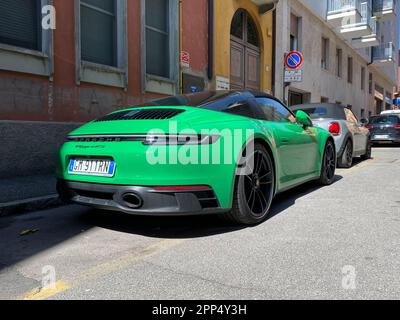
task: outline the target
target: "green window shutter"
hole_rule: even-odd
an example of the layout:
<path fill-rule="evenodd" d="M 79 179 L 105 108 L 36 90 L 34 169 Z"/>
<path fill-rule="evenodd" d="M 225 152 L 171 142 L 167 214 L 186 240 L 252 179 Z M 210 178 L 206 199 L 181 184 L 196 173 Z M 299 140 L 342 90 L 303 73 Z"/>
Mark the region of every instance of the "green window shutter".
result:
<path fill-rule="evenodd" d="M 39 30 L 40 24 L 40 0 L 0 0 L 0 43 L 2 43 L 16 46 L 34 50 L 41 50 L 41 43 L 40 39 L 41 33 Z"/>
<path fill-rule="evenodd" d="M 146 73 L 167 78 L 170 78 L 170 44 L 169 23 L 170 25 L 169 16 L 169 0 L 146 0 L 145 4 L 146 16 Z"/>
<path fill-rule="evenodd" d="M 115 0 L 86 0 L 81 2 L 81 52 L 82 60 L 109 66 L 117 66 L 117 56 L 116 25 L 116 5 Z"/>

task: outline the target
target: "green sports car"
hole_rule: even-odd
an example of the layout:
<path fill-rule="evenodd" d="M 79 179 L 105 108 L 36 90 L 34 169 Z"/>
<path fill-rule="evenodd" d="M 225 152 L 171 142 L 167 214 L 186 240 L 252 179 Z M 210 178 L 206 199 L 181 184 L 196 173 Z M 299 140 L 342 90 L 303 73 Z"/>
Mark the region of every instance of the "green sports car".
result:
<path fill-rule="evenodd" d="M 277 99 L 267 94 L 250 91 L 211 91 L 160 99 L 143 105 L 114 112 L 87 124 L 70 133 L 60 151 L 57 167 L 58 191 L 62 199 L 97 208 L 139 215 L 182 215 L 219 213 L 239 224 L 258 224 L 266 218 L 275 195 L 311 180 L 317 180 L 323 185 L 330 185 L 335 178 L 336 154 L 334 141 L 329 132 L 313 126 L 307 114 L 300 110 L 295 115 Z"/>

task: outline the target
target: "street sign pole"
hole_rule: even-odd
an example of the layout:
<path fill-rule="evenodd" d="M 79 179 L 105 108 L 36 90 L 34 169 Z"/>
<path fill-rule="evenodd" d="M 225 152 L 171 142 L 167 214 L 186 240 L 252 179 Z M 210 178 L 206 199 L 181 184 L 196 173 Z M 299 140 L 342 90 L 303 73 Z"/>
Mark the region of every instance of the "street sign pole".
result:
<path fill-rule="evenodd" d="M 286 88 L 293 82 L 302 82 L 302 70 L 300 69 L 303 63 L 303 57 L 301 53 L 297 51 L 292 51 L 285 54 L 284 58 L 283 83 L 283 99 L 285 104 L 289 104 L 286 98 Z"/>

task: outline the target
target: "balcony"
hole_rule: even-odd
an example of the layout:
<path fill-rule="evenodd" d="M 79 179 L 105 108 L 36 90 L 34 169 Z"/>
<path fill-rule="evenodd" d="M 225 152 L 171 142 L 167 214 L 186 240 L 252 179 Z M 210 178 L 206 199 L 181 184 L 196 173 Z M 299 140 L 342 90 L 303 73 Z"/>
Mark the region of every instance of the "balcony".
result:
<path fill-rule="evenodd" d="M 372 10 L 368 2 L 363 1 L 360 5 L 360 10 L 361 20 L 355 23 L 350 20 L 344 20 L 342 25 L 339 29 L 339 33 L 346 39 L 350 40 L 356 38 L 368 36 L 372 35 L 373 29 L 374 28 L 373 23 L 372 14 Z"/>
<path fill-rule="evenodd" d="M 396 53 L 395 48 L 393 42 L 389 42 L 389 43 L 382 44 L 373 48 L 373 65 L 379 67 L 386 66 L 394 63 L 396 59 L 395 55 Z"/>
<path fill-rule="evenodd" d="M 372 17 L 371 20 L 371 29 L 372 31 L 370 35 L 365 36 L 352 39 L 352 44 L 353 48 L 357 49 L 361 49 L 371 47 L 379 46 L 380 44 L 379 33 L 380 35 L 380 25 L 376 17 Z"/>
<path fill-rule="evenodd" d="M 374 0 L 373 5 L 373 11 L 375 16 L 379 17 L 392 15 L 396 15 L 396 5 L 395 0 Z"/>
<path fill-rule="evenodd" d="M 327 21 L 332 27 L 337 28 L 341 27 L 342 25 L 350 23 L 355 24 L 360 23 L 362 18 L 361 13 L 361 0 L 328 0 L 328 4 Z"/>

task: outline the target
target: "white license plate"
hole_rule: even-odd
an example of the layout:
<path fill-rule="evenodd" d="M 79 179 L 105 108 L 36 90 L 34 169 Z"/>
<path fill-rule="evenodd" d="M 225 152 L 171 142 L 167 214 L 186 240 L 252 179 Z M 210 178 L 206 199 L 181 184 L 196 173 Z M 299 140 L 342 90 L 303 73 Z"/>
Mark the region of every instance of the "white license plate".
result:
<path fill-rule="evenodd" d="M 96 176 L 109 177 L 113 177 L 115 173 L 116 166 L 115 162 L 111 160 L 93 159 L 71 159 L 68 169 L 69 174 L 81 175 Z"/>
<path fill-rule="evenodd" d="M 377 140 L 384 139 L 382 140 L 386 139 L 389 139 L 389 135 L 376 135 L 374 136 L 375 140 Z"/>

